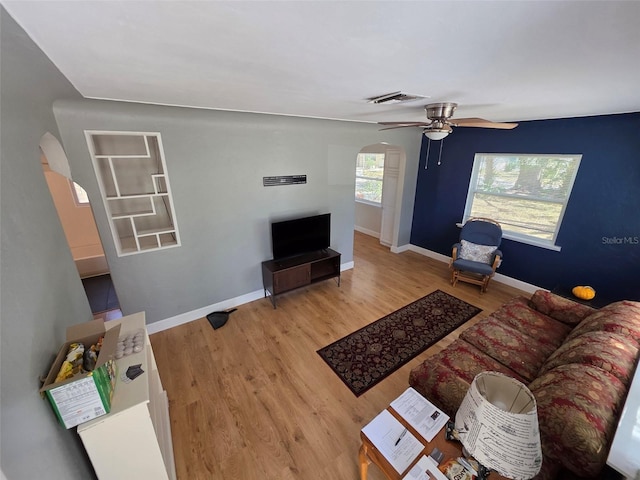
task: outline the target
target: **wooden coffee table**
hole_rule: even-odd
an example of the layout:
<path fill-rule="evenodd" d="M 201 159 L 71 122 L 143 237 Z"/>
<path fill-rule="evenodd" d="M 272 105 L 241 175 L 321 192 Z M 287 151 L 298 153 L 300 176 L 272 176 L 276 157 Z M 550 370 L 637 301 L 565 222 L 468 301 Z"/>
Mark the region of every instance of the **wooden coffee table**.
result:
<path fill-rule="evenodd" d="M 422 443 L 424 447 L 422 451 L 405 472 L 400 475 L 361 430 L 360 434 L 362 442 L 359 452 L 360 480 L 367 480 L 368 465 L 372 463 L 378 467 L 389 480 L 401 480 L 407 473 L 419 460 L 424 455 L 428 456 L 436 446 L 444 455 L 444 460 L 461 456 L 462 447 L 460 443 L 456 441 L 448 441 L 445 437 L 445 428 L 441 429 L 434 439 L 430 442 L 426 442 L 423 437 L 400 416 L 391 406 L 386 409 L 397 419 Z M 489 476 L 489 480 L 507 480 L 495 472 L 491 472 Z"/>

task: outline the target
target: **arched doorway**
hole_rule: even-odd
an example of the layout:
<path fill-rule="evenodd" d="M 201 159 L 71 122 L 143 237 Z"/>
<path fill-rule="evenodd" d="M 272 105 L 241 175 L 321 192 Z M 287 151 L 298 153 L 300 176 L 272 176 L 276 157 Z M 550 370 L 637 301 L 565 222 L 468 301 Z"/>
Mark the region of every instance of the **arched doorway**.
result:
<path fill-rule="evenodd" d="M 363 147 L 358 155 L 356 171 L 356 189 L 355 230 L 379 238 L 380 243 L 393 249 L 398 247 L 398 239 L 404 182 L 406 155 L 402 147 L 383 143 Z M 380 191 L 369 195 L 358 194 L 358 180 L 375 184 L 379 182 Z M 363 166 L 367 163 L 374 166 L 372 176 L 360 175 Z M 375 174 L 376 166 L 382 166 L 381 179 L 380 172 Z M 368 190 L 374 190 L 374 186 Z"/>
<path fill-rule="evenodd" d="M 88 300 L 95 318 L 112 319 L 122 316 L 109 269 L 88 197 L 83 188 L 72 180 L 67 157 L 57 138 L 47 132 L 40 140 L 42 168 L 73 258 L 87 295 Z"/>

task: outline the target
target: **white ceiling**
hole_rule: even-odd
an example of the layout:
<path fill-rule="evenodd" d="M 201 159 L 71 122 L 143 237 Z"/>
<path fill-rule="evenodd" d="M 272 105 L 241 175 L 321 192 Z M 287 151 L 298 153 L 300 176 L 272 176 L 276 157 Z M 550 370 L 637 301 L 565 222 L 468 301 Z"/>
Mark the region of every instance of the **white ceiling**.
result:
<path fill-rule="evenodd" d="M 495 121 L 515 121 L 640 111 L 640 1 L 420 1 L 256 1 L 2 1 L 4 6 L 84 97 L 360 121 L 423 121 L 423 106 L 430 102 L 453 101 L 460 104 L 455 117 L 480 117 Z M 431 97 L 425 101 L 383 106 L 366 103 L 365 98 L 399 90 Z"/>

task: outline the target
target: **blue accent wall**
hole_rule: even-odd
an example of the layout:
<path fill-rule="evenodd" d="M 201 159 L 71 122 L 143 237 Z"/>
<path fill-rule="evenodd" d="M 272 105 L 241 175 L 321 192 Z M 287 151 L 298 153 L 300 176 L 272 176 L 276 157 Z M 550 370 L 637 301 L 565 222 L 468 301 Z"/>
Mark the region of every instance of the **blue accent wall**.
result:
<path fill-rule="evenodd" d="M 411 240 L 412 244 L 446 255 L 451 256 L 451 245 L 457 241 L 460 231 L 456 224 L 462 220 L 475 153 L 582 154 L 582 159 L 556 242 L 562 249 L 558 252 L 505 239 L 502 244 L 504 259 L 498 273 L 548 289 L 558 286 L 592 285 L 599 297 L 611 300 L 629 299 L 640 301 L 640 113 L 522 122 L 513 130 L 498 130 L 474 128 L 458 128 L 444 140 L 441 165 L 437 165 L 440 142 L 432 142 L 426 171 L 427 139 L 423 137 L 416 191 Z"/>

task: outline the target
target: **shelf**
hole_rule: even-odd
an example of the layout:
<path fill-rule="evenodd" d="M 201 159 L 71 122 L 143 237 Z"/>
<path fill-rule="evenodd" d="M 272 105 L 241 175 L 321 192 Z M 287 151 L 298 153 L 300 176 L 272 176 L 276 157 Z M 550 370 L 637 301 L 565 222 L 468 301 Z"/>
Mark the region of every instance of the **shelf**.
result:
<path fill-rule="evenodd" d="M 155 213 L 153 210 L 149 209 L 150 210 L 137 211 L 126 213 L 117 214 L 113 214 L 112 213 L 111 218 L 115 219 L 131 217 L 136 217 L 154 215 Z"/>
<path fill-rule="evenodd" d="M 114 240 L 118 256 L 127 255 L 176 246 L 180 246 L 180 242 L 160 133 L 86 131 L 85 134 Z M 160 237 L 170 233 L 170 237 Z"/>
<path fill-rule="evenodd" d="M 132 159 L 145 158 L 149 158 L 149 156 L 147 155 L 95 155 L 95 158 L 104 159 Z"/>
<path fill-rule="evenodd" d="M 133 132 L 96 132 L 90 132 L 92 139 L 92 144 L 94 155 L 99 158 L 110 157 L 122 157 L 126 158 L 133 157 L 149 157 L 150 154 L 149 143 L 146 135 Z"/>
<path fill-rule="evenodd" d="M 176 236 L 171 233 L 167 233 L 163 234 L 159 234 L 158 236 L 160 243 L 161 247 L 165 248 L 163 247 L 177 246 L 177 241 L 175 237 Z"/>
<path fill-rule="evenodd" d="M 146 252 L 179 246 L 177 240 L 173 238 L 173 234 L 157 234 L 160 238 L 160 244 L 156 243 L 152 245 L 146 245 L 142 244 L 139 249 L 133 237 L 129 237 L 124 240 L 121 252 L 121 256 L 124 256 L 139 253 L 142 251 Z M 153 238 L 152 236 L 143 238 Z M 171 237 L 166 239 L 165 236 Z"/>
<path fill-rule="evenodd" d="M 134 236 L 129 236 L 131 237 L 125 237 L 121 238 L 121 250 L 122 254 L 129 254 L 138 252 L 138 248 Z"/>
<path fill-rule="evenodd" d="M 137 232 L 138 236 L 139 237 L 143 237 L 167 233 L 174 233 L 175 229 L 173 227 L 167 226 L 169 227 L 165 227 L 152 229 L 141 230 Z"/>
<path fill-rule="evenodd" d="M 121 200 L 141 198 L 148 198 L 164 196 L 169 196 L 169 192 L 161 192 L 157 193 L 152 192 L 148 193 L 133 194 L 116 196 L 112 195 L 106 197 L 106 199 L 110 201 L 113 200 Z"/>
<path fill-rule="evenodd" d="M 334 273 L 330 273 L 332 274 L 324 274 L 320 276 L 314 277 L 312 277 L 312 283 L 318 282 L 334 278 L 336 277 L 336 274 Z"/>

